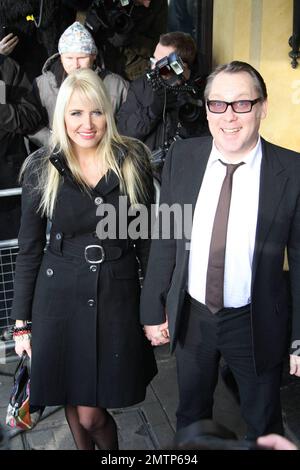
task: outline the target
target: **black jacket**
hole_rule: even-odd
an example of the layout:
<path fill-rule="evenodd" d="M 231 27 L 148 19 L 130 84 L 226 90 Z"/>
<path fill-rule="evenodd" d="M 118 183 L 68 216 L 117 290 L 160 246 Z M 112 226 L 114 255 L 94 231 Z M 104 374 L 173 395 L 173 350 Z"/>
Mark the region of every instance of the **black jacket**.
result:
<path fill-rule="evenodd" d="M 103 177 L 89 193 L 82 190 L 69 174 L 64 158 L 60 155 L 55 160 L 55 167 L 63 174 L 51 226 L 50 245 L 44 254 L 47 219 L 36 212 L 40 198 L 36 191 L 36 170 L 45 150 L 40 148 L 37 152 L 33 165 L 26 173 L 23 186 L 22 205 L 22 218 L 19 240 L 20 249 L 16 266 L 14 299 L 11 317 L 15 319 L 32 319 L 32 337 L 31 404 L 66 404 L 111 407 L 129 406 L 144 399 L 146 385 L 156 372 L 155 362 L 150 344 L 145 338 L 139 319 L 140 286 L 139 282 L 137 256 L 144 271 L 147 263 L 150 239 L 132 240 L 125 224 L 125 238 L 119 237 L 119 225 L 115 236 L 98 238 L 99 232 L 96 228 L 103 217 L 97 214 L 97 209 L 109 204 L 126 225 L 127 204 L 121 204 L 119 199 L 120 193 L 119 180 L 113 172 Z M 152 202 L 153 192 L 151 173 L 140 175 L 149 188 L 147 205 Z M 85 257 L 85 247 L 91 245 L 103 246 L 97 249 L 87 250 L 88 259 L 97 261 L 88 264 Z M 135 217 L 129 217 L 127 222 L 133 221 Z M 97 264 L 101 256 L 103 261 Z"/>
<path fill-rule="evenodd" d="M 271 369 L 282 361 L 287 352 L 289 335 L 288 331 L 289 321 L 288 300 L 283 271 L 284 249 L 288 248 L 293 314 L 291 343 L 298 341 L 292 351 L 295 355 L 299 346 L 300 328 L 300 155 L 262 140 L 262 156 L 257 224 L 252 270 L 251 301 L 251 322 L 254 360 L 258 374 Z M 184 236 L 177 239 L 171 235 L 170 239 L 153 239 L 147 272 L 142 293 L 141 310 L 141 320 L 143 324 L 160 324 L 164 322 L 166 311 L 168 315 L 172 350 L 176 347 L 179 330 L 181 327 L 182 309 L 187 287 L 190 237 L 185 227 Z M 194 210 L 212 146 L 212 139 L 206 138 L 176 142 L 171 148 L 164 167 L 160 202 L 169 204 L 191 205 Z M 170 234 L 175 232 L 173 227 Z"/>
<path fill-rule="evenodd" d="M 189 93 L 185 92 L 178 95 L 168 91 L 167 90 L 165 99 L 165 90 L 161 89 L 154 92 L 151 84 L 145 75 L 131 83 L 128 93 L 126 102 L 122 106 L 117 115 L 117 126 L 120 133 L 124 135 L 137 138 L 142 141 L 153 151 L 164 146 L 164 143 L 170 144 L 171 140 L 178 134 L 180 138 L 194 137 L 208 134 L 208 130 L 207 125 L 204 106 L 199 107 L 200 116 L 192 123 L 179 123 L 179 111 L 184 99 L 189 99 Z M 166 99 L 166 106 L 165 119 L 163 121 L 164 105 Z"/>

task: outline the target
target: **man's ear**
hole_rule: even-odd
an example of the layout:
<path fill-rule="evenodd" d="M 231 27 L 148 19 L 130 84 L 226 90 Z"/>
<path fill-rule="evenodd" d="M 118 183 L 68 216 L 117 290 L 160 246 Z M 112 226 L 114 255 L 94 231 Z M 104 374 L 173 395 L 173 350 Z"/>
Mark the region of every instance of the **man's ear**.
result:
<path fill-rule="evenodd" d="M 265 99 L 262 104 L 262 106 L 261 119 L 265 119 L 267 115 L 268 107 L 268 101 L 269 100 Z"/>

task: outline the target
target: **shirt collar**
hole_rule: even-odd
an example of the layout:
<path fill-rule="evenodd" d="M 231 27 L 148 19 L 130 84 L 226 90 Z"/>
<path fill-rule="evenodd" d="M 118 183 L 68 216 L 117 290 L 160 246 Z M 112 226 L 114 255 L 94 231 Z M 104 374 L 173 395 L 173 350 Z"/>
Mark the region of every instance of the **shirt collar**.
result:
<path fill-rule="evenodd" d="M 235 162 L 238 163 L 243 162 L 247 164 L 247 168 L 253 168 L 255 163 L 257 159 L 257 156 L 262 154 L 262 149 L 261 138 L 259 135 L 258 140 L 256 146 L 245 156 L 239 161 Z M 225 163 L 231 163 L 233 162 L 228 162 L 217 148 L 214 140 L 213 143 L 211 153 L 208 162 L 208 167 L 212 167 L 217 161 L 221 160 Z"/>

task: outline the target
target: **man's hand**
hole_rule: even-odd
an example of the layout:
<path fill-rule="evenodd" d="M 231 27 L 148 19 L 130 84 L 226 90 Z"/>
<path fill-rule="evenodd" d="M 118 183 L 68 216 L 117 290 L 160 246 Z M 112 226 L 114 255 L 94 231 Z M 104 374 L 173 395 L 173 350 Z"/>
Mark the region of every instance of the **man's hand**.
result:
<path fill-rule="evenodd" d="M 154 347 L 155 346 L 166 344 L 170 342 L 168 326 L 168 320 L 164 323 L 159 325 L 145 325 L 144 328 L 145 334 L 147 338 L 151 343 Z"/>
<path fill-rule="evenodd" d="M 8 56 L 6 55 L 8 55 L 12 52 L 18 43 L 19 41 L 18 37 L 13 35 L 13 33 L 10 33 L 4 37 L 0 42 L 0 54 Z"/>
<path fill-rule="evenodd" d="M 268 434 L 270 435 L 263 436 L 258 438 L 256 443 L 264 448 L 268 448 L 274 450 L 297 450 L 297 447 L 290 441 L 284 437 L 280 435 L 274 434 Z"/>
<path fill-rule="evenodd" d="M 290 355 L 290 374 L 293 375 L 300 377 L 300 356 L 296 355 Z"/>

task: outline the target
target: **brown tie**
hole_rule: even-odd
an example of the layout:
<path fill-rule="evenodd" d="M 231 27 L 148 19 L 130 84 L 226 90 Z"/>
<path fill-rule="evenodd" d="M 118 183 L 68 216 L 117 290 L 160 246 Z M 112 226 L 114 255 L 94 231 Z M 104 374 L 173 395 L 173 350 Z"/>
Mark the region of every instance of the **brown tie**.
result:
<path fill-rule="evenodd" d="M 206 298 L 205 302 L 210 311 L 214 314 L 223 308 L 224 304 L 223 294 L 224 286 L 224 277 L 225 257 L 227 230 L 232 188 L 233 174 L 238 167 L 244 163 L 244 162 L 237 164 L 226 164 L 220 160 L 219 161 L 226 166 L 226 175 L 223 181 L 214 220 L 212 231 L 207 270 L 206 287 Z"/>

